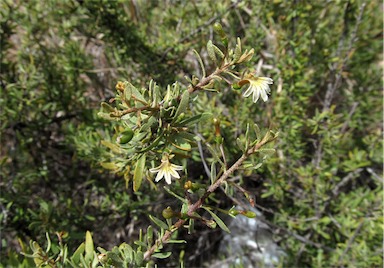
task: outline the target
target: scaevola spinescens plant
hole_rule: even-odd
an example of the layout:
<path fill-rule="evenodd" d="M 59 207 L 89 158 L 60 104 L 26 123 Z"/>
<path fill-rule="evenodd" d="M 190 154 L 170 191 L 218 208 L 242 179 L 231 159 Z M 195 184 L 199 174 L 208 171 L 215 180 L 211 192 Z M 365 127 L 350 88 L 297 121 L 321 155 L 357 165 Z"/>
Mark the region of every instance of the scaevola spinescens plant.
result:
<path fill-rule="evenodd" d="M 201 76 L 186 77 L 188 85 L 177 82 L 162 89 L 154 81 L 150 81 L 147 88 L 138 88 L 127 81 L 119 81 L 116 86 L 117 94 L 110 104 L 102 102 L 102 111 L 98 114 L 106 119 L 118 122 L 116 141 L 101 141 L 115 154 L 114 161 L 101 163 L 105 167 L 123 175 L 126 179 L 133 182 L 133 190 L 138 193 L 143 183 L 149 183 L 158 190 L 158 185 L 165 185 L 164 189 L 171 195 L 181 200 L 182 205 L 178 212 L 167 206 L 162 213 L 167 222 L 150 215 L 151 220 L 161 229 L 157 238 L 152 237 L 154 232 L 150 231 L 140 240 L 145 247 L 139 246 L 136 251 L 129 247 L 134 253 L 136 264 L 147 261 L 152 257 L 167 258 L 171 253 L 161 253 L 164 244 L 171 242 L 171 235 L 180 228 L 192 229 L 195 221 L 200 221 L 211 227 L 218 225 L 225 231 L 229 231 L 223 221 L 217 216 L 212 207 L 205 206 L 206 199 L 230 178 L 237 169 L 256 168 L 251 164 L 244 165 L 245 161 L 259 152 L 268 143 L 276 139 L 277 134 L 269 130 L 263 136 L 256 124 L 248 124 L 244 137 L 237 139 L 242 155 L 230 166 L 226 160 L 224 145 L 220 130 L 220 121 L 208 110 L 204 112 L 196 112 L 194 105 L 201 94 L 226 94 L 228 90 L 243 90 L 242 98 L 253 97 L 243 101 L 252 101 L 256 104 L 260 97 L 264 102 L 268 100 L 269 87 L 274 81 L 270 78 L 257 76 L 247 70 L 241 70 L 241 64 L 250 61 L 254 53 L 253 49 L 243 51 L 240 38 L 238 38 L 234 49 L 228 48 L 228 40 L 219 23 L 214 25 L 215 29 L 221 38 L 223 46 L 217 46 L 210 41 L 207 44 L 207 54 L 216 67 L 211 73 L 207 73 L 201 56 L 195 51 L 194 52 L 200 67 Z M 194 150 L 198 150 L 197 144 L 202 146 L 206 145 L 211 157 L 209 173 L 205 183 L 197 183 L 188 178 L 188 159 Z M 196 127 L 200 124 L 211 124 L 215 137 L 215 145 L 213 146 L 206 142 L 203 136 L 196 132 Z M 196 188 L 200 189 L 197 201 L 191 202 L 186 193 L 193 192 Z M 173 183 L 183 183 L 185 192 L 173 192 Z M 213 219 L 205 219 L 200 215 L 202 210 L 207 211 Z M 227 213 L 233 216 L 237 213 L 233 209 Z M 103 262 L 109 262 L 107 254 Z"/>

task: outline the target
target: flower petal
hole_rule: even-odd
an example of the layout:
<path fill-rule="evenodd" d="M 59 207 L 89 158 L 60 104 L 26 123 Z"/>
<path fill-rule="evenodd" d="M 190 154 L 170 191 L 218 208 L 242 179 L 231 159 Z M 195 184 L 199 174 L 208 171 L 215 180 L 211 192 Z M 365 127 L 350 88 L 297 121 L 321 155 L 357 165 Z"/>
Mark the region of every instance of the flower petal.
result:
<path fill-rule="evenodd" d="M 155 179 L 155 183 L 156 182 L 160 181 L 163 177 L 164 174 L 162 170 L 160 171 L 159 172 L 156 177 Z"/>
<path fill-rule="evenodd" d="M 260 94 L 261 92 L 261 96 L 264 102 L 266 102 L 268 100 L 268 96 L 266 91 L 265 90 L 261 90 Z"/>
<path fill-rule="evenodd" d="M 243 96 L 246 97 L 250 96 L 254 91 L 254 87 L 251 85 L 250 85 L 247 90 L 243 93 Z"/>
<path fill-rule="evenodd" d="M 175 178 L 179 179 L 180 177 L 180 176 L 177 172 L 176 170 L 172 169 L 170 169 L 169 172 L 170 175 Z"/>
<path fill-rule="evenodd" d="M 157 167 L 149 169 L 150 172 L 152 173 L 156 173 L 160 171 L 161 167 L 160 165 L 159 167 Z"/>
<path fill-rule="evenodd" d="M 171 164 L 171 168 L 175 170 L 183 170 L 184 169 L 183 166 L 175 165 L 176 164 Z"/>
<path fill-rule="evenodd" d="M 253 101 L 255 104 L 258 100 L 260 96 L 260 90 L 258 89 L 259 90 L 255 90 L 253 94 Z"/>
<path fill-rule="evenodd" d="M 165 174 L 164 178 L 165 176 L 165 180 L 167 184 L 171 184 L 172 180 L 171 182 L 171 174 L 169 172 L 165 172 L 164 176 Z"/>

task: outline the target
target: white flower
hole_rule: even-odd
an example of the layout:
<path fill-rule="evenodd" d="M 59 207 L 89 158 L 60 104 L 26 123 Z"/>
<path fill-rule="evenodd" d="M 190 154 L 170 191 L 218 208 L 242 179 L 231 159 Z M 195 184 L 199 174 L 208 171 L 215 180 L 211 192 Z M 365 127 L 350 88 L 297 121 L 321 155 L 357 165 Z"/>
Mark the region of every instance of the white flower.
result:
<path fill-rule="evenodd" d="M 241 86 L 245 84 L 249 83 L 249 87 L 247 88 L 243 94 L 244 97 L 247 97 L 253 94 L 252 99 L 253 97 L 253 102 L 256 103 L 261 95 L 261 97 L 265 103 L 268 99 L 268 95 L 270 92 L 269 84 L 273 84 L 273 80 L 271 78 L 265 77 L 255 77 L 252 75 L 247 75 L 249 76 L 245 79 L 241 80 L 238 84 Z"/>
<path fill-rule="evenodd" d="M 161 180 L 164 177 L 167 184 L 171 184 L 171 179 L 174 178 L 180 179 L 180 176 L 177 171 L 179 170 L 183 170 L 183 168 L 184 167 L 173 164 L 169 161 L 173 156 L 174 155 L 168 156 L 170 155 L 165 154 L 162 158 L 160 166 L 153 168 L 149 170 L 151 173 L 157 173 L 155 180 L 157 182 Z"/>

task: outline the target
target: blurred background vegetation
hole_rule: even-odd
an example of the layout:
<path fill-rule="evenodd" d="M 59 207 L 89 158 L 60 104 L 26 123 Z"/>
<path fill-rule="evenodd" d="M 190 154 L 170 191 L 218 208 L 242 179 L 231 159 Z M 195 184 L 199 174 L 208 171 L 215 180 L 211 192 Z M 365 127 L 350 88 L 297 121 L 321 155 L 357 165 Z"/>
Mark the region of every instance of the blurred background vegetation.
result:
<path fill-rule="evenodd" d="M 370 267 L 382 265 L 383 218 L 382 211 L 382 66 L 382 1 L 260 1 L 256 0 L 188 1 L 81 1 L 69 0 L 21 1 L 5 0 L 0 3 L 1 23 L 1 68 L 0 81 L 1 159 L 1 265 L 11 267 L 23 261 L 19 240 L 27 244 L 29 240 L 45 241 L 45 233 L 66 232 L 65 239 L 71 253 L 83 241 L 86 229 L 92 231 L 95 244 L 107 249 L 133 239 L 139 229 L 148 226 L 148 211 L 162 211 L 157 200 L 170 197 L 145 189 L 134 195 L 122 176 L 111 174 L 99 165 L 110 156 L 99 142 L 113 135 L 113 125 L 97 117 L 100 103 L 114 96 L 116 81 L 125 79 L 137 86 L 145 86 L 151 78 L 164 87 L 177 80 L 183 81 L 184 75 L 196 73 L 197 61 L 191 57 L 193 48 L 206 55 L 205 46 L 209 39 L 218 40 L 212 29 L 213 22 L 220 21 L 233 44 L 237 36 L 241 37 L 245 48 L 255 48 L 255 56 L 250 67 L 275 80 L 270 101 L 259 105 L 220 95 L 224 110 L 221 120 L 228 123 L 223 131 L 229 149 L 235 126 L 229 122 L 245 122 L 250 115 L 262 127 L 270 127 L 281 132 L 275 147 L 278 151 L 254 174 L 242 174 L 243 185 L 256 196 L 257 207 L 265 213 L 277 241 L 287 254 L 283 267 L 323 267 L 337 266 Z M 186 267 L 203 266 L 202 250 L 197 244 L 197 236 L 184 236 L 193 252 L 186 253 Z M 200 162 L 190 160 L 194 180 L 201 180 L 205 175 Z M 175 266 L 177 255 L 168 265 Z M 212 132 L 211 126 L 207 126 L 206 133 Z M 209 252 L 213 255 L 216 250 L 214 246 Z"/>

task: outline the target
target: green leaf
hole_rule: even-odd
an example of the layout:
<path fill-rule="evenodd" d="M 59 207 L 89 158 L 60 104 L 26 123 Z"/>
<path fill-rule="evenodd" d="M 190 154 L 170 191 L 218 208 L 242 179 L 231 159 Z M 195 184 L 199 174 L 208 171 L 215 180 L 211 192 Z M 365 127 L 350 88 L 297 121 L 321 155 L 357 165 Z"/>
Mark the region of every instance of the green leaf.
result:
<path fill-rule="evenodd" d="M 141 158 L 137 161 L 136 166 L 134 171 L 133 182 L 133 188 L 134 192 L 137 192 L 139 189 L 141 185 L 143 177 L 144 168 L 145 166 L 146 156 L 144 153 Z"/>
<path fill-rule="evenodd" d="M 223 221 L 214 213 L 208 208 L 204 206 L 201 207 L 206 210 L 209 214 L 210 213 L 213 218 L 222 230 L 226 231 L 226 232 L 230 233 L 230 231 Z"/>
<path fill-rule="evenodd" d="M 240 38 L 237 38 L 237 43 L 235 49 L 233 60 L 235 62 L 236 62 L 240 59 L 242 51 L 241 42 Z"/>
<path fill-rule="evenodd" d="M 180 103 L 178 107 L 174 116 L 173 121 L 174 122 L 180 114 L 185 112 L 188 107 L 189 101 L 189 99 L 190 95 L 188 90 L 185 90 L 181 97 Z"/>
<path fill-rule="evenodd" d="M 100 253 L 105 254 L 108 252 L 108 251 L 101 247 L 97 247 L 97 249 Z"/>
<path fill-rule="evenodd" d="M 184 203 L 188 202 L 187 201 L 186 199 L 180 196 L 173 192 L 167 187 L 164 186 L 164 189 L 170 194 Z"/>
<path fill-rule="evenodd" d="M 101 166 L 106 169 L 110 170 L 114 170 L 118 169 L 118 167 L 115 163 L 109 162 L 104 162 L 99 164 L 101 165 Z"/>
<path fill-rule="evenodd" d="M 152 258 L 153 257 L 161 259 L 164 259 L 169 257 L 172 253 L 170 252 L 163 252 L 165 253 L 161 252 L 163 253 L 156 253 L 152 254 Z"/>
<path fill-rule="evenodd" d="M 172 243 L 177 244 L 179 244 L 186 243 L 184 244 L 188 243 L 184 240 L 175 240 L 171 239 L 166 243 L 171 244 Z"/>
<path fill-rule="evenodd" d="M 206 77 L 206 73 L 204 65 L 202 60 L 199 54 L 196 50 L 193 50 L 193 52 L 194 52 L 199 63 L 202 70 L 202 76 L 205 77 Z"/>
<path fill-rule="evenodd" d="M 224 167 L 225 165 L 221 159 L 220 156 L 220 152 L 217 152 L 215 148 L 214 148 L 209 144 L 207 142 L 206 147 L 212 155 L 213 156 L 215 161 L 218 162 Z"/>
<path fill-rule="evenodd" d="M 152 221 L 159 227 L 162 229 L 166 230 L 168 229 L 168 225 L 167 224 L 156 217 L 151 215 L 149 215 L 149 217 L 151 220 Z"/>
<path fill-rule="evenodd" d="M 258 125 L 256 124 L 251 125 L 253 126 L 253 129 L 256 135 L 256 138 L 260 140 L 261 138 L 262 140 L 262 136 L 261 131 Z"/>
<path fill-rule="evenodd" d="M 188 232 L 188 234 L 192 234 L 194 231 L 194 220 L 193 219 L 189 219 Z"/>
<path fill-rule="evenodd" d="M 122 154 L 122 151 L 120 147 L 118 146 L 117 145 L 105 140 L 102 140 L 101 143 L 104 147 L 105 146 L 111 150 L 112 152 L 120 154 L 121 152 Z"/>
<path fill-rule="evenodd" d="M 85 247 L 85 260 L 88 262 L 93 259 L 94 251 L 94 246 L 92 236 L 90 232 L 88 231 L 86 232 Z"/>
<path fill-rule="evenodd" d="M 119 246 L 120 253 L 121 252 L 124 257 L 128 262 L 132 262 L 134 255 L 132 247 L 129 244 L 123 243 Z"/>
<path fill-rule="evenodd" d="M 189 151 L 191 150 L 191 146 L 189 142 L 185 139 L 179 135 L 177 134 L 170 137 L 170 138 L 172 145 L 181 150 L 185 151 Z"/>
<path fill-rule="evenodd" d="M 214 47 L 213 48 L 213 44 L 211 40 L 209 40 L 207 44 L 207 51 L 209 56 L 214 63 L 217 63 L 217 60 Z"/>
<path fill-rule="evenodd" d="M 165 132 L 166 131 L 162 131 L 154 141 L 147 147 L 137 152 L 137 153 L 141 153 L 146 152 L 157 146 L 163 137 L 163 136 Z"/>
<path fill-rule="evenodd" d="M 71 260 L 75 263 L 79 263 L 80 259 L 80 254 L 81 256 L 84 252 L 85 246 L 84 242 L 80 244 L 80 245 L 73 254 L 71 258 Z"/>
<path fill-rule="evenodd" d="M 124 93 L 124 97 L 126 101 L 129 101 L 131 99 L 132 93 L 132 87 L 134 86 L 130 87 L 132 86 L 127 86 L 126 88 L 125 86 Z"/>
<path fill-rule="evenodd" d="M 46 231 L 47 246 L 46 251 L 44 252 L 48 253 L 50 251 L 51 245 L 51 241 L 48 233 Z"/>
<path fill-rule="evenodd" d="M 150 246 L 153 242 L 153 228 L 150 224 L 147 228 L 146 239 L 147 237 L 148 246 Z"/>
<path fill-rule="evenodd" d="M 216 175 L 217 177 L 216 171 L 216 167 L 215 162 L 212 162 L 211 167 L 210 175 L 211 183 L 212 185 L 216 180 Z"/>
<path fill-rule="evenodd" d="M 99 112 L 97 115 L 102 118 L 106 120 L 115 121 L 117 121 L 121 119 L 117 117 L 112 117 L 111 118 L 110 113 L 107 113 Z"/>
<path fill-rule="evenodd" d="M 117 139 L 117 142 L 121 144 L 125 144 L 132 140 L 132 139 L 134 135 L 134 133 L 132 129 L 131 128 L 127 128 L 122 132 L 120 133 Z"/>
<path fill-rule="evenodd" d="M 134 245 L 135 244 L 139 246 L 144 248 L 145 249 L 149 248 L 147 247 L 149 246 L 145 243 L 141 241 L 134 241 Z"/>
<path fill-rule="evenodd" d="M 216 45 L 213 45 L 213 48 L 216 54 L 222 59 L 226 56 L 225 55 Z"/>
<path fill-rule="evenodd" d="M 107 103 L 106 102 L 102 102 L 101 104 L 102 110 L 102 112 L 107 113 L 114 112 L 115 110 L 114 108 Z"/>
<path fill-rule="evenodd" d="M 124 267 L 124 264 L 122 260 L 121 259 L 119 252 L 117 251 L 117 247 L 113 247 L 115 248 L 111 251 L 107 253 L 108 259 L 109 259 L 108 262 L 112 262 L 113 267 Z M 132 261 L 133 257 L 131 260 Z M 88 266 L 83 266 L 86 267 Z"/>
<path fill-rule="evenodd" d="M 212 118 L 213 115 L 210 113 L 206 112 L 201 114 L 193 116 L 182 121 L 177 125 L 184 126 L 188 126 L 193 125 L 199 122 L 207 120 L 211 118 Z"/>
<path fill-rule="evenodd" d="M 86 261 L 84 256 L 82 255 L 80 255 L 80 263 L 81 263 L 83 267 L 89 267 L 89 263 L 86 262 L 88 261 Z"/>
<path fill-rule="evenodd" d="M 144 259 L 144 255 L 142 251 L 137 251 L 135 255 L 135 260 L 137 265 L 140 266 L 141 266 L 142 263 Z"/>
<path fill-rule="evenodd" d="M 142 124 L 141 129 L 140 127 L 140 132 L 145 132 L 156 123 L 157 123 L 157 119 L 156 118 L 151 116 L 146 123 Z"/>
<path fill-rule="evenodd" d="M 135 99 L 140 101 L 144 103 L 147 103 L 146 99 L 143 96 L 136 87 L 135 87 L 131 84 L 129 82 L 128 86 L 129 86 L 132 93 L 132 97 L 136 98 Z"/>
<path fill-rule="evenodd" d="M 195 135 L 196 134 L 185 132 L 181 132 L 177 134 L 178 137 L 182 137 L 183 138 L 189 142 L 195 143 L 196 141 L 196 137 L 199 137 Z"/>

